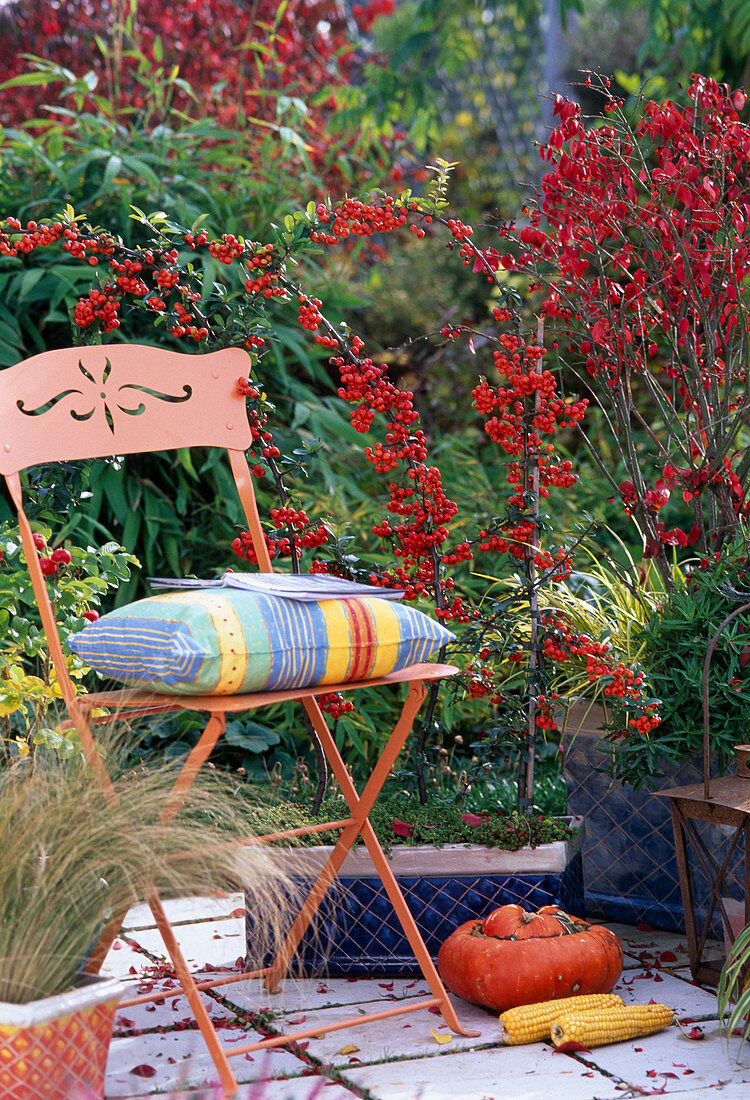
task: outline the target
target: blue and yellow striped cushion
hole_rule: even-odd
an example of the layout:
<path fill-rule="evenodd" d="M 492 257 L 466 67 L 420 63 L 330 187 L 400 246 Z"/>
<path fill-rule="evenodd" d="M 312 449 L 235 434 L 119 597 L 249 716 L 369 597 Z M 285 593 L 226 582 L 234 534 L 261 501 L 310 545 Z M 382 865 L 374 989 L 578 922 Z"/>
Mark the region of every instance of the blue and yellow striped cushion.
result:
<path fill-rule="evenodd" d="M 102 617 L 69 640 L 71 649 L 88 665 L 105 676 L 156 692 L 186 694 L 233 694 L 371 679 L 428 659 L 454 636 L 439 623 L 404 603 L 372 597 L 302 602 L 232 588 L 162 594 L 144 599 Z"/>

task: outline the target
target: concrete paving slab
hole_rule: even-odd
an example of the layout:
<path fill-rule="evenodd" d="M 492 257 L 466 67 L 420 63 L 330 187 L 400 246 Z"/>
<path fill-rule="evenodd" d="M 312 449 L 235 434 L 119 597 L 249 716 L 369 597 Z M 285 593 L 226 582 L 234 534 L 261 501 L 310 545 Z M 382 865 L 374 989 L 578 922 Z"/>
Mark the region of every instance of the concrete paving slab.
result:
<path fill-rule="evenodd" d="M 279 1080 L 260 1081 L 240 1086 L 235 1100 L 358 1100 L 358 1094 L 324 1076 L 313 1075 Z M 221 1100 L 218 1090 L 190 1089 L 177 1092 L 158 1093 L 159 1100 Z M 143 1096 L 132 1096 L 126 1100 L 144 1100 Z"/>
<path fill-rule="evenodd" d="M 158 1090 L 211 1089 L 217 1079 L 216 1071 L 202 1036 L 196 1029 L 114 1038 L 110 1047 L 106 1073 L 105 1094 L 107 1098 L 151 1096 Z M 276 1077 L 300 1075 L 308 1068 L 308 1064 L 284 1049 L 271 1052 L 260 1051 L 231 1059 L 230 1064 L 238 1081 L 245 1083 Z M 230 1051 L 232 1044 L 252 1042 L 263 1037 L 256 1031 L 227 1027 L 220 1030 L 221 1043 Z"/>
<path fill-rule="evenodd" d="M 650 1000 L 668 1005 L 673 1009 L 680 1020 L 687 1018 L 698 1019 L 712 1019 L 718 1016 L 716 994 L 682 980 L 669 973 L 652 970 L 625 970 L 612 992 L 618 993 L 626 1004 L 647 1004 Z"/>
<path fill-rule="evenodd" d="M 241 891 L 225 895 L 212 897 L 169 899 L 161 899 L 169 921 L 195 923 L 197 912 L 204 919 L 229 917 L 240 910 L 244 915 L 244 895 Z M 155 928 L 155 921 L 148 905 L 141 904 L 131 908 L 125 918 L 123 925 L 124 930 L 131 930 Z"/>
<path fill-rule="evenodd" d="M 380 1000 L 385 1002 L 394 1001 L 408 997 L 425 997 L 431 995 L 424 980 L 409 978 L 401 980 L 388 978 L 376 979 L 357 978 L 313 979 L 298 979 L 288 977 L 283 979 L 280 990 L 275 993 L 268 993 L 260 979 L 241 982 L 217 988 L 216 992 L 233 1005 L 245 1011 L 256 1012 L 268 1009 L 274 1012 L 295 1013 L 341 1005 L 348 1005 Z"/>
<path fill-rule="evenodd" d="M 563 1055 L 555 1055 L 547 1045 L 535 1044 L 529 1046 L 464 1052 L 343 1070 L 344 1079 L 364 1088 L 378 1100 L 460 1100 L 554 1100 L 614 1100 L 623 1096 L 622 1083 L 605 1076 L 598 1071 Z"/>
<path fill-rule="evenodd" d="M 436 1053 L 442 1049 L 455 1051 L 500 1041 L 497 1015 L 452 997 L 462 1025 L 480 1032 L 479 1037 L 468 1037 L 452 1034 L 440 1016 L 424 1009 L 411 1013 L 357 1025 L 310 1040 L 308 1054 L 321 1062 L 337 1067 L 348 1066 L 351 1056 L 364 1063 L 406 1056 L 417 1057 Z M 273 1027 L 285 1033 L 291 1032 L 296 1025 L 310 1028 L 344 1020 L 352 1015 L 351 1005 L 306 1012 L 302 1023 L 294 1024 L 301 1018 L 287 1015 L 274 1022 Z M 357 1012 L 377 1012 L 384 1008 L 381 1000 L 357 1005 Z"/>
<path fill-rule="evenodd" d="M 107 956 L 100 970 L 101 975 L 125 980 L 129 979 L 138 980 L 153 964 L 152 959 L 126 941 L 126 937 L 117 937 L 113 943 Z M 127 940 L 131 939 L 128 934 Z"/>
<path fill-rule="evenodd" d="M 670 969 L 689 966 L 689 959 L 685 934 L 645 928 L 639 928 L 612 922 L 604 922 L 619 938 L 626 956 L 625 967 L 640 965 L 644 967 L 655 966 Z M 708 960 L 723 959 L 725 951 L 723 941 L 711 940 L 706 943 L 704 957 Z M 631 959 L 637 960 L 634 964 Z"/>
<path fill-rule="evenodd" d="M 187 999 L 181 994 L 179 985 L 175 979 L 164 979 L 158 980 L 146 978 L 134 983 L 127 995 L 135 997 L 147 993 L 168 992 L 169 996 L 164 1001 L 138 1004 L 118 1009 L 114 1023 L 114 1034 L 119 1035 L 138 1030 L 150 1030 L 156 1027 L 173 1028 L 192 1024 L 193 1016 Z M 213 1020 L 226 1020 L 234 1016 L 233 1012 L 213 998 L 202 992 L 201 998 Z"/>
<path fill-rule="evenodd" d="M 244 921 L 235 917 L 216 920 L 209 920 L 198 923 L 178 925 L 173 929 L 179 945 L 191 969 L 198 970 L 206 964 L 233 966 L 237 958 L 245 955 Z M 156 957 L 167 958 L 166 953 L 160 933 L 154 928 L 134 932 L 128 936 Z"/>
<path fill-rule="evenodd" d="M 739 1039 L 733 1037 L 728 1045 L 725 1033 L 719 1029 L 718 1020 L 698 1025 L 701 1040 L 690 1039 L 675 1026 L 645 1038 L 594 1049 L 590 1054 L 580 1054 L 582 1059 L 640 1089 L 681 1093 L 683 1089 L 702 1090 L 703 1096 L 710 1097 L 716 1088 L 730 1084 L 744 1088 L 745 1099 L 750 1095 L 750 1046 L 740 1053 Z"/>

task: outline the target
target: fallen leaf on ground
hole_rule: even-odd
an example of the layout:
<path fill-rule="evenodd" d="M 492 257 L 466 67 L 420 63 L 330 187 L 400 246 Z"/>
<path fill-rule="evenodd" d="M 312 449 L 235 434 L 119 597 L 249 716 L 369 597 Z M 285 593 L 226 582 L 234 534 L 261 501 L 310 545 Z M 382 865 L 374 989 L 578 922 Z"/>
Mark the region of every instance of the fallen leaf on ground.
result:
<path fill-rule="evenodd" d="M 150 1078 L 156 1075 L 156 1070 L 153 1066 L 146 1064 L 141 1064 L 131 1069 L 129 1073 L 144 1078 Z"/>
<path fill-rule="evenodd" d="M 435 1029 L 430 1029 L 430 1032 L 438 1044 L 444 1045 L 450 1042 L 452 1038 L 452 1034 L 449 1033 L 445 1034 L 441 1034 L 434 1030 Z"/>

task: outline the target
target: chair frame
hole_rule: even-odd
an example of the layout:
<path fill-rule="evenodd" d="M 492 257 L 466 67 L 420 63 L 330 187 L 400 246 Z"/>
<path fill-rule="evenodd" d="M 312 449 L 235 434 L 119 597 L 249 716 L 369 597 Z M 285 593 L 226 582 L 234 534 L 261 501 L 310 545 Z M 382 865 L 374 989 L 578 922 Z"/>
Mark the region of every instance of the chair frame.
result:
<path fill-rule="evenodd" d="M 290 699 L 301 703 L 320 741 L 328 763 L 350 810 L 349 818 L 253 838 L 255 844 L 338 828 L 340 837 L 302 905 L 276 959 L 269 966 L 197 982 L 189 970 L 159 896 L 153 891 L 147 899 L 178 979 L 215 1064 L 225 1097 L 233 1095 L 238 1085 L 227 1058 L 402 1014 L 437 1007 L 452 1032 L 475 1037 L 461 1024 L 367 816 L 407 738 L 426 693 L 425 683 L 456 673 L 455 666 L 421 663 L 377 679 L 241 695 L 173 696 L 127 689 L 78 696 L 68 672 L 58 628 L 23 503 L 21 471 L 40 463 L 203 446 L 225 447 L 261 573 L 272 571 L 245 451 L 253 442 L 239 382 L 247 377 L 248 356 L 237 347 L 203 355 L 189 355 L 142 345 L 124 344 L 64 349 L 40 354 L 0 372 L 0 468 L 17 511 L 22 543 L 61 694 L 88 761 L 108 797 L 117 797 L 94 738 L 94 708 L 108 708 L 134 716 L 188 710 L 207 713 L 208 720 L 196 746 L 190 751 L 159 816 L 166 823 L 173 817 L 225 729 L 226 713 L 246 711 Z M 384 1010 L 224 1049 L 199 991 L 251 978 L 263 978 L 268 989 L 274 991 L 352 845 L 361 836 L 433 995 Z M 409 685 L 400 716 L 361 794 L 357 792 L 317 700 L 318 695 L 394 683 Z M 123 921 L 120 916 L 107 927 L 88 967 L 96 973 Z M 122 1007 L 172 996 L 174 993 L 148 994 L 122 1002 Z"/>

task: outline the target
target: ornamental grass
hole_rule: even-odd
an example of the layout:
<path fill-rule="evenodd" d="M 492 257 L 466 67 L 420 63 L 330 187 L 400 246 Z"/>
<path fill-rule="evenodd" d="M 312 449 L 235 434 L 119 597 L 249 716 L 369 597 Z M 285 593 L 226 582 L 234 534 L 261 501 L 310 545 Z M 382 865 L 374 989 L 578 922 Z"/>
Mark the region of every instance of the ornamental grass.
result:
<path fill-rule="evenodd" d="M 291 884 L 270 849 L 260 846 L 236 848 L 226 843 L 247 835 L 247 822 L 230 783 L 214 771 L 203 776 L 189 793 L 177 818 L 165 828 L 157 817 L 178 773 L 175 764 L 164 764 L 115 775 L 116 802 L 107 799 L 87 765 L 78 757 L 67 761 L 39 758 L 33 767 L 27 760 L 0 774 L 0 1001 L 22 1004 L 74 988 L 106 923 L 156 888 L 167 897 L 206 895 L 242 884 L 266 950 L 272 950 L 285 930 Z M 117 753 L 106 754 L 110 770 Z"/>

